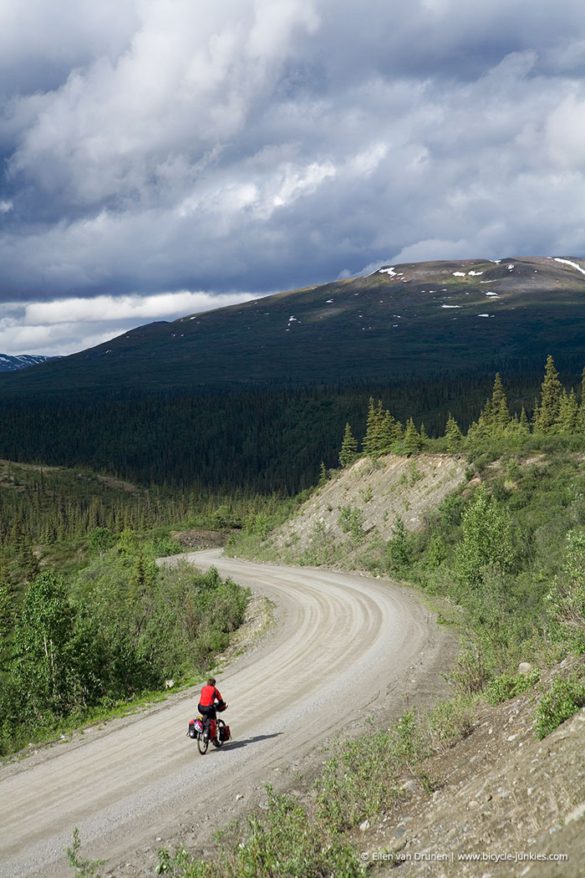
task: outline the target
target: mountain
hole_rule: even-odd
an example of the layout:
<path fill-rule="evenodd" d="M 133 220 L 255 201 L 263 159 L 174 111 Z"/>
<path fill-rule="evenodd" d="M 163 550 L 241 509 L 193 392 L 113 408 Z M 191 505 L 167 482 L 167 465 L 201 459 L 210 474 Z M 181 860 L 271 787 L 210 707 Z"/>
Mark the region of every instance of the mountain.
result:
<path fill-rule="evenodd" d="M 295 493 L 316 483 L 320 462 L 335 467 L 346 421 L 357 437 L 364 437 L 369 396 L 377 397 L 403 423 L 411 416 L 432 435 L 442 435 L 449 412 L 464 428 L 477 417 L 491 391 L 495 371 L 501 371 L 511 405 L 517 413 L 523 405 L 530 415 L 540 385 L 546 355 L 553 354 L 565 383 L 578 384 L 585 361 L 585 262 L 563 257 L 426 263 L 386 266 L 370 275 L 275 295 L 231 307 L 138 328 L 93 349 L 13 373 L 0 374 L 0 458 L 90 468 L 137 483 L 227 491 Z"/>
<path fill-rule="evenodd" d="M 573 257 L 521 258 L 496 260 L 443 261 L 386 266 L 370 275 L 282 293 L 174 321 L 148 324 L 89 350 L 43 364 L 39 369 L 0 377 L 0 396 L 27 393 L 55 393 L 85 390 L 90 392 L 179 390 L 186 391 L 212 387 L 275 386 L 424 379 L 447 375 L 540 370 L 547 353 L 552 353 L 562 367 L 576 374 L 585 363 L 585 262 Z"/>
<path fill-rule="evenodd" d="M 0 372 L 12 372 L 24 369 L 44 363 L 55 358 L 41 355 L 24 355 L 16 356 L 4 354 L 0 354 Z"/>

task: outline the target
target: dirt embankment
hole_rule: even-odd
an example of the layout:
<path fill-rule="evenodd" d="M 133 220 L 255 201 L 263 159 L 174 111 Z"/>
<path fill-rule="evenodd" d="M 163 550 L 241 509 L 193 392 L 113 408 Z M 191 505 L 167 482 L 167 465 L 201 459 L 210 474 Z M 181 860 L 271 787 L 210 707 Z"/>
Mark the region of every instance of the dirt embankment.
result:
<path fill-rule="evenodd" d="M 234 531 L 233 529 L 213 530 L 197 528 L 178 531 L 171 532 L 171 537 L 186 549 L 195 550 L 201 550 L 220 547 L 226 544 L 230 536 Z"/>
<path fill-rule="evenodd" d="M 473 719 L 473 726 L 468 737 L 434 755 L 424 767 L 436 790 L 429 794 L 418 781 L 407 780 L 405 797 L 394 810 L 360 833 L 359 844 L 365 860 L 382 865 L 379 876 L 394 875 L 398 865 L 402 874 L 413 878 L 463 876 L 533 878 L 581 878 L 585 871 L 585 708 L 541 741 L 534 734 L 534 716 L 539 699 L 552 679 L 583 666 L 583 660 L 568 659 L 559 666 L 542 674 L 541 683 L 516 699 L 497 706 L 480 705 Z"/>
<path fill-rule="evenodd" d="M 450 455 L 424 454 L 412 459 L 389 454 L 377 459 L 363 458 L 337 474 L 313 494 L 296 515 L 275 532 L 270 540 L 271 548 L 282 558 L 288 561 L 300 559 L 310 563 L 324 563 L 342 567 L 359 566 L 365 543 L 370 548 L 378 543 L 382 545 L 394 536 L 396 520 L 401 518 L 407 530 L 416 531 L 424 526 L 425 518 L 451 493 L 466 482 L 466 461 L 462 458 Z"/>

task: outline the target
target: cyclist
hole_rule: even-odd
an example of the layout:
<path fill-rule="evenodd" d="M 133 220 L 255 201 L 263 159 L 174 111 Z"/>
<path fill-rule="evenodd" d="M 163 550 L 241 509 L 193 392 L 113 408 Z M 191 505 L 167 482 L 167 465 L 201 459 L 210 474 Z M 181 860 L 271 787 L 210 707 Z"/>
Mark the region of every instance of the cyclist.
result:
<path fill-rule="evenodd" d="M 209 736 L 209 722 L 216 719 L 216 709 L 223 710 L 226 706 L 220 692 L 216 687 L 216 678 L 210 677 L 202 688 L 198 706 L 199 713 L 204 717 L 204 733 L 207 739 Z"/>

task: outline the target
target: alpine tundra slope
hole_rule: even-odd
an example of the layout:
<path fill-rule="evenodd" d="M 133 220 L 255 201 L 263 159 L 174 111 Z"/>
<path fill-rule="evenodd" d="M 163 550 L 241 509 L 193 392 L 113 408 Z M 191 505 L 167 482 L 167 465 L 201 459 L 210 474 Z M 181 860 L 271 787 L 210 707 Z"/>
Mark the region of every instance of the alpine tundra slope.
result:
<path fill-rule="evenodd" d="M 228 703 L 234 741 L 201 759 L 185 731 L 197 703 L 197 690 L 192 690 L 138 715 L 114 722 L 0 769 L 0 874 L 7 877 L 67 875 L 64 854 L 75 826 L 79 826 L 84 856 L 103 858 L 116 874 L 142 875 L 153 865 L 157 848 L 185 840 L 196 845 L 206 841 L 223 824 L 263 798 L 266 782 L 282 789 L 293 781 L 295 770 L 308 768 L 324 754 L 315 752 L 316 744 L 373 714 L 386 717 L 400 713 L 407 704 L 429 697 L 443 685 L 440 677 L 453 642 L 413 593 L 384 581 L 323 570 L 264 565 L 222 557 L 218 549 L 181 556 L 205 569 L 212 566 L 275 602 L 277 623 L 263 640 L 221 675 L 220 687 Z"/>

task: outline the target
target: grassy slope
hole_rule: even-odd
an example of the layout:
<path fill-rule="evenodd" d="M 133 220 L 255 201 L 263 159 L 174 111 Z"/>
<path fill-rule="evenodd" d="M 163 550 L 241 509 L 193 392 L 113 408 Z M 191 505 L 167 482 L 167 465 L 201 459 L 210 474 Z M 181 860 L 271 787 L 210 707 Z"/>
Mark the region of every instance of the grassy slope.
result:
<path fill-rule="evenodd" d="M 36 555 L 44 565 L 56 565 L 62 570 L 73 569 L 83 562 L 86 553 L 85 538 L 91 528 L 106 523 L 105 519 L 113 517 L 116 509 L 128 512 L 140 509 L 147 493 L 133 484 L 83 469 L 23 464 L 0 459 L 0 513 L 2 517 L 3 533 L 0 548 L 4 554 L 10 556 L 16 541 L 21 539 L 31 544 Z M 21 534 L 13 532 L 16 525 Z"/>

